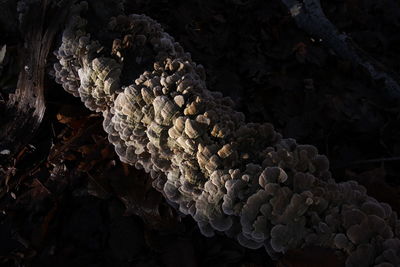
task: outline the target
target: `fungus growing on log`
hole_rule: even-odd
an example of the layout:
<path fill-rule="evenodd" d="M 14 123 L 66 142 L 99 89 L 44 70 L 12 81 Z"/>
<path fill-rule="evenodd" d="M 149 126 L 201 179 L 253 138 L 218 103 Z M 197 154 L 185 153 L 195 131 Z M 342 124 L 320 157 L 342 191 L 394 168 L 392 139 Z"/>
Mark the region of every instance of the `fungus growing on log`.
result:
<path fill-rule="evenodd" d="M 337 183 L 331 178 L 328 159 L 319 153 L 313 145 L 298 145 L 294 139 L 285 139 L 268 123 L 247 123 L 243 114 L 234 110 L 233 101 L 219 93 L 206 90 L 204 67 L 193 62 L 190 55 L 155 21 L 144 15 L 120 15 L 111 19 L 100 41 L 85 28 L 88 23 L 81 15 L 88 6 L 83 2 L 74 6 L 56 54 L 58 61 L 55 65 L 56 80 L 69 92 L 80 97 L 87 107 L 104 115 L 103 126 L 122 161 L 143 169 L 152 176 L 154 186 L 180 211 L 193 217 L 204 235 L 211 236 L 218 231 L 237 239 L 241 245 L 253 249 L 264 247 L 272 257 L 291 249 L 309 246 L 320 246 L 334 249 L 347 256 L 346 266 L 400 266 L 399 220 L 389 205 L 382 203 L 367 195 L 364 187 L 353 181 Z"/>

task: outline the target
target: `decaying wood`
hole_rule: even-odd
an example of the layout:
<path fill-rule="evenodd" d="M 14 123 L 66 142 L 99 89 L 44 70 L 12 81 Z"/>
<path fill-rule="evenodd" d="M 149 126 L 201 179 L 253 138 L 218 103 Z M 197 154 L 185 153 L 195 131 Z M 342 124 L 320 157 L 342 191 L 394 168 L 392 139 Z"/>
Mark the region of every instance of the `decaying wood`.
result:
<path fill-rule="evenodd" d="M 31 3 L 28 7 L 28 10 L 21 22 L 21 34 L 24 38 L 24 46 L 19 48 L 19 57 L 20 71 L 17 86 L 14 94 L 10 95 L 4 112 L 0 117 L 0 151 L 8 151 L 2 154 L 3 161 L 14 155 L 31 140 L 42 121 L 45 112 L 44 89 L 44 79 L 46 71 L 46 59 L 53 43 L 54 38 L 66 16 L 68 9 L 64 7 L 70 4 L 71 1 L 63 1 L 57 4 L 52 1 L 44 0 Z"/>

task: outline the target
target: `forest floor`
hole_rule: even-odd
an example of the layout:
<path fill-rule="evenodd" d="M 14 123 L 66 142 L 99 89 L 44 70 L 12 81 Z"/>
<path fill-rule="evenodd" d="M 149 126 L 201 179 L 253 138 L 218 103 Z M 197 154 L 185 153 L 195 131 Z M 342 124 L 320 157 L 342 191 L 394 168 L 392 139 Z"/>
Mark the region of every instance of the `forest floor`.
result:
<path fill-rule="evenodd" d="M 194 221 L 177 213 L 151 185 L 151 179 L 147 174 L 119 161 L 102 128 L 102 117 L 85 109 L 81 102 L 68 94 L 48 75 L 45 88 L 46 110 L 44 119 L 35 137 L 15 158 L 13 164 L 2 171 L 0 181 L 0 266 L 240 266 L 247 267 L 270 266 L 324 266 L 342 266 L 332 251 L 313 248 L 290 252 L 277 260 L 272 260 L 263 249 L 249 250 L 223 235 L 207 238 L 201 235 Z M 355 180 L 364 185 L 370 195 L 400 211 L 400 106 L 380 93 L 381 84 L 371 81 L 367 74 L 338 57 L 319 40 L 298 29 L 284 5 L 278 0 L 185 0 L 137 0 L 127 1 L 126 12 L 145 14 L 160 22 L 167 32 L 183 45 L 186 51 L 191 53 L 194 61 L 203 65 L 207 74 L 207 85 L 210 90 L 220 91 L 233 99 L 248 121 L 259 122 L 271 122 L 284 137 L 295 138 L 299 143 L 316 145 L 320 153 L 328 156 L 333 177 L 338 181 Z M 400 5 L 394 0 L 326 0 L 321 2 L 327 16 L 341 31 L 346 33 L 364 51 L 395 73 L 400 73 Z M 0 101 L 16 81 L 9 73 L 0 77 Z M 12 52 L 18 45 L 18 38 L 6 34 L 7 60 L 12 61 Z"/>

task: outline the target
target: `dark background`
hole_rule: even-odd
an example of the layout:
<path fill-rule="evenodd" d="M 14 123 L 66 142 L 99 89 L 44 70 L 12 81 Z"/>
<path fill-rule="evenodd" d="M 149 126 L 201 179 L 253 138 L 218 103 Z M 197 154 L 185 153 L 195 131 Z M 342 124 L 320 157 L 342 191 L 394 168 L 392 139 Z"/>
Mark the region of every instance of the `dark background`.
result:
<path fill-rule="evenodd" d="M 0 266 L 282 266 L 341 266 L 333 252 L 314 248 L 290 252 L 277 261 L 270 259 L 264 250 L 248 250 L 222 235 L 211 238 L 201 236 L 195 223 L 188 217 L 182 217 L 166 203 L 163 197 L 151 187 L 150 177 L 144 173 L 119 162 L 102 129 L 100 115 L 91 113 L 83 107 L 80 101 L 67 94 L 49 75 L 46 79 L 45 96 L 47 108 L 45 116 L 37 135 L 14 159 L 0 179 Z M 300 143 L 313 144 L 331 160 L 331 172 L 337 181 L 354 179 L 367 187 L 369 194 L 381 201 L 390 203 L 394 210 L 399 211 L 400 107 L 381 93 L 382 83 L 374 82 L 362 70 L 339 58 L 319 40 L 298 29 L 284 5 L 278 0 L 201 0 L 171 1 L 127 1 L 126 12 L 145 14 L 157 20 L 192 56 L 193 60 L 205 66 L 208 89 L 223 92 L 236 102 L 238 110 L 244 112 L 248 121 L 271 122 L 283 136 L 295 138 Z M 333 0 L 321 2 L 325 13 L 341 32 L 345 32 L 364 52 L 384 65 L 387 70 L 398 74 L 400 69 L 400 5 L 396 0 Z M 16 32 L 16 16 L 11 9 L 10 19 L 2 20 L 0 45 L 7 43 L 6 67 L 0 78 L 0 93 L 3 98 L 15 88 L 18 70 L 13 56 L 22 39 Z M 50 56 L 48 66 L 50 73 L 52 60 Z"/>

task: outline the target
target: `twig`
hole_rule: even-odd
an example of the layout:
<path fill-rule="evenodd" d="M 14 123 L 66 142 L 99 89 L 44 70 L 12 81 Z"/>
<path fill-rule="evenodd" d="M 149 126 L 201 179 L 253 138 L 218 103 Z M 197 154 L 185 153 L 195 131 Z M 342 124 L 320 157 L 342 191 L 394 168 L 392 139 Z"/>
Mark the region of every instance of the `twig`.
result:
<path fill-rule="evenodd" d="M 319 0 L 304 0 L 300 1 L 296 0 L 281 0 L 286 6 L 299 27 L 304 30 L 309 34 L 322 39 L 325 44 L 336 53 L 336 55 L 353 63 L 353 64 L 361 66 L 370 76 L 375 81 L 383 80 L 385 85 L 385 89 L 388 96 L 396 100 L 400 100 L 400 92 L 399 79 L 395 73 L 391 73 L 380 63 L 368 55 L 363 51 L 344 33 L 339 33 L 338 29 L 328 20 L 323 11 Z"/>

